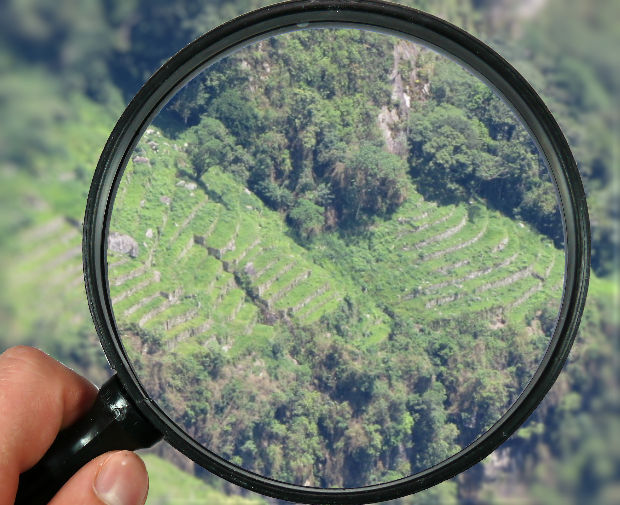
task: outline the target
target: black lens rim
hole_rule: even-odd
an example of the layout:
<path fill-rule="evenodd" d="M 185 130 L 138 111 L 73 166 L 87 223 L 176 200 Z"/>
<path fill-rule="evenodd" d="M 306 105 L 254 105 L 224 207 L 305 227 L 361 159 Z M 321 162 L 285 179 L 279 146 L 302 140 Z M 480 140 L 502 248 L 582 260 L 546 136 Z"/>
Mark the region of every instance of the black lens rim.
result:
<path fill-rule="evenodd" d="M 303 503 L 336 504 L 370 503 L 394 499 L 426 489 L 454 476 L 482 460 L 506 440 L 530 415 L 554 383 L 567 357 L 577 332 L 587 293 L 590 261 L 590 237 L 588 211 L 583 185 L 572 153 L 557 123 L 536 92 L 518 72 L 491 48 L 454 25 L 426 13 L 403 6 L 375 0 L 294 0 L 253 11 L 229 22 L 200 37 L 176 54 L 154 74 L 131 101 L 114 128 L 103 150 L 92 181 L 86 207 L 83 235 L 83 256 L 86 291 L 93 321 L 109 363 L 116 371 L 123 385 L 142 413 L 163 435 L 169 443 L 209 471 L 233 483 L 274 498 Z M 311 25 L 371 29 L 410 39 L 438 50 L 474 72 L 502 95 L 520 117 L 544 153 L 558 194 L 564 229 L 566 258 L 564 292 L 558 320 L 550 344 L 533 378 L 516 401 L 497 423 L 470 445 L 451 457 L 428 469 L 403 479 L 365 487 L 346 489 L 327 489 L 298 486 L 263 477 L 232 464 L 203 447 L 184 432 L 151 400 L 139 381 L 123 348 L 116 326 L 108 289 L 106 252 L 109 223 L 116 191 L 131 152 L 152 119 L 182 85 L 199 73 L 207 64 L 252 41 L 279 33 L 305 28 Z"/>

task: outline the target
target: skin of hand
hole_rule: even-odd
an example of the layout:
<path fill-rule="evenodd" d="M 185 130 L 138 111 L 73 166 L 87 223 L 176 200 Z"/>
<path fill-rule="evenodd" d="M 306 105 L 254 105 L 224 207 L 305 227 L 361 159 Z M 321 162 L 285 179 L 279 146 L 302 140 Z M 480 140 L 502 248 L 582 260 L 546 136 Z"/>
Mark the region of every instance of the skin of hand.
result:
<path fill-rule="evenodd" d="M 44 353 L 32 348 L 20 346 L 9 349 L 0 355 L 0 505 L 13 505 L 17 489 L 19 475 L 34 465 L 51 445 L 60 429 L 67 427 L 79 418 L 93 403 L 97 394 L 96 386 Z M 49 505 L 144 505 L 148 490 L 148 477 L 144 463 L 138 456 L 128 451 L 116 451 L 104 454 L 85 465 L 67 482 L 51 501 Z"/>

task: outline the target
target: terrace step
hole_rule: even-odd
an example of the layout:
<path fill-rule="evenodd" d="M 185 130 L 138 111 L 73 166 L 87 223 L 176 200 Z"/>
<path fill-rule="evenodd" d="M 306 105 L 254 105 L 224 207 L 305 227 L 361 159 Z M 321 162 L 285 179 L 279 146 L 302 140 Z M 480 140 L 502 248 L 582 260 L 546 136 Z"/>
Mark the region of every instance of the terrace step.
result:
<path fill-rule="evenodd" d="M 35 249 L 22 256 L 21 264 L 27 269 L 29 274 L 34 270 L 42 270 L 45 266 L 47 262 L 55 261 L 58 255 L 63 255 L 67 253 L 67 248 L 71 247 L 71 243 L 76 244 L 72 249 L 81 248 L 81 236 L 76 229 L 70 228 L 60 237 L 50 241 L 43 246 L 40 244 Z"/>
<path fill-rule="evenodd" d="M 130 299 L 145 292 L 149 293 L 153 290 L 148 289 L 153 283 L 157 283 L 161 281 L 161 275 L 159 271 L 151 269 L 146 269 L 142 275 L 137 276 L 132 279 L 125 282 L 119 288 L 111 284 L 110 288 L 113 303 L 119 303 L 126 302 Z"/>
<path fill-rule="evenodd" d="M 301 283 L 309 278 L 312 273 L 312 270 L 306 270 L 293 279 L 290 284 L 289 284 L 269 298 L 269 302 L 272 304 L 279 300 L 291 291 Z"/>
<path fill-rule="evenodd" d="M 221 209 L 222 207 L 218 204 L 217 209 L 218 213 L 207 229 L 204 233 L 194 232 L 193 235 L 193 239 L 195 244 L 206 248 L 206 244 L 209 238 L 214 231 L 218 224 L 222 213 Z"/>
<path fill-rule="evenodd" d="M 43 264 L 40 268 L 40 270 L 50 271 L 56 268 L 70 260 L 74 258 L 80 257 L 82 252 L 82 246 L 78 245 L 69 249 L 63 253 L 57 256 L 52 260 L 48 262 Z"/>
<path fill-rule="evenodd" d="M 245 292 L 240 289 L 234 289 L 229 292 L 226 298 L 222 300 L 218 307 L 218 312 L 222 313 L 225 322 L 232 322 L 245 304 Z"/>
<path fill-rule="evenodd" d="M 543 289 L 543 283 L 539 281 L 537 283 L 524 293 L 516 300 L 510 304 L 510 308 L 513 309 L 518 307 L 524 303 L 535 294 Z"/>
<path fill-rule="evenodd" d="M 523 252 L 520 248 L 518 239 L 509 240 L 505 232 L 504 228 L 489 227 L 484 239 L 478 242 L 478 246 L 471 246 L 466 253 L 462 253 L 455 256 L 459 260 L 449 264 L 445 264 L 440 267 L 432 270 L 433 276 L 437 277 L 437 282 L 447 281 L 459 277 L 481 270 L 485 270 L 494 264 L 502 263 L 508 258 L 515 254 L 519 254 Z M 450 260 L 449 256 L 446 260 Z"/>
<path fill-rule="evenodd" d="M 144 264 L 127 273 L 115 278 L 110 278 L 110 282 L 111 286 L 117 287 L 121 286 L 126 282 L 139 276 L 142 275 L 150 268 L 149 265 Z"/>
<path fill-rule="evenodd" d="M 165 299 L 165 301 L 142 316 L 138 322 L 138 325 L 143 328 L 146 323 L 172 306 L 180 303 L 180 297 L 182 294 L 182 289 L 180 288 L 171 293 L 167 294 L 162 293 Z"/>
<path fill-rule="evenodd" d="M 83 267 L 82 262 L 77 260 L 70 263 L 69 268 L 60 269 L 52 275 L 47 278 L 46 282 L 51 285 L 56 284 L 64 284 L 68 278 L 73 278 L 74 280 L 76 275 L 79 275 L 80 282 L 84 280 L 83 273 Z"/>
<path fill-rule="evenodd" d="M 468 257 L 457 261 L 453 263 L 440 266 L 432 270 L 432 272 L 444 275 L 446 275 L 460 268 L 471 264 L 472 259 Z M 505 235 L 496 245 L 491 248 L 490 254 L 496 254 L 502 251 L 506 248 L 509 243 L 509 236 Z M 486 248 L 483 244 L 483 248 L 481 248 L 482 254 Z M 485 227 L 484 230 L 489 231 L 488 227 Z"/>
<path fill-rule="evenodd" d="M 257 285 L 257 291 L 259 296 L 262 297 L 267 290 L 284 275 L 294 268 L 297 264 L 294 262 L 287 262 L 277 271 L 270 277 L 262 283 Z"/>
<path fill-rule="evenodd" d="M 208 293 L 215 295 L 215 299 L 214 306 L 218 306 L 226 295 L 233 289 L 238 288 L 237 284 L 234 277 L 230 274 L 226 273 L 226 275 L 222 277 L 212 285 L 208 291 Z M 211 288 L 215 288 L 219 280 L 219 287 L 218 285 L 217 290 L 214 294 Z"/>
<path fill-rule="evenodd" d="M 329 291 L 330 287 L 329 283 L 325 283 L 318 289 L 313 293 L 300 302 L 293 306 L 289 308 L 289 311 L 294 314 L 296 313 L 305 307 L 318 297 Z"/>
<path fill-rule="evenodd" d="M 255 258 L 261 253 L 265 250 L 262 246 L 262 237 L 260 237 L 255 240 L 253 244 L 245 250 L 242 257 L 238 258 L 235 264 L 235 268 L 238 268 L 243 265 L 244 271 L 246 266 Z"/>
<path fill-rule="evenodd" d="M 229 271 L 236 269 L 238 265 L 242 262 L 251 251 L 254 251 L 261 242 L 261 237 L 257 237 L 249 246 L 239 253 L 239 255 L 233 258 L 224 258 L 225 268 Z"/>
<path fill-rule="evenodd" d="M 454 286 L 462 283 L 494 272 L 500 269 L 508 266 L 518 257 L 518 253 L 516 253 L 499 263 L 493 265 L 486 268 L 473 271 L 461 277 L 444 281 L 426 286 L 420 291 L 420 295 L 426 295 L 445 287 Z"/>
<path fill-rule="evenodd" d="M 444 223 L 450 219 L 454 214 L 456 207 L 452 207 L 450 211 L 438 219 L 432 222 L 427 222 L 421 225 L 412 225 L 410 229 L 400 232 L 397 236 L 399 239 L 405 236 L 412 234 L 419 233 L 428 229 L 439 225 Z M 428 210 L 419 217 L 424 218 L 428 217 Z"/>
<path fill-rule="evenodd" d="M 109 270 L 117 268 L 126 264 L 130 261 L 130 258 L 129 258 L 125 256 L 110 263 L 108 260 L 108 272 Z M 107 257 L 110 258 L 110 256 Z"/>
<path fill-rule="evenodd" d="M 254 279 L 258 279 L 259 278 L 266 272 L 270 269 L 280 261 L 280 258 L 275 258 L 267 263 L 262 267 L 259 269 L 254 271 L 254 273 L 250 274 L 250 277 Z"/>
<path fill-rule="evenodd" d="M 552 260 L 546 269 L 544 274 L 544 278 L 547 279 L 550 277 L 552 271 L 555 266 L 556 260 L 556 255 L 552 255 Z"/>
<path fill-rule="evenodd" d="M 530 265 L 525 268 L 519 270 L 505 277 L 503 277 L 497 280 L 487 282 L 475 288 L 476 295 L 492 290 L 505 287 L 515 283 L 533 275 L 533 267 Z M 429 300 L 425 303 L 425 307 L 428 309 L 443 305 L 458 300 L 466 298 L 473 292 L 471 291 L 462 291 Z"/>
<path fill-rule="evenodd" d="M 195 318 L 198 314 L 200 310 L 200 305 L 199 305 L 189 310 L 184 313 L 165 320 L 162 325 L 164 331 L 169 332 L 180 326 L 185 323 Z"/>
<path fill-rule="evenodd" d="M 492 250 L 493 253 L 497 253 L 503 251 L 509 243 L 509 236 L 505 236 L 500 242 L 497 246 L 495 246 Z"/>
<path fill-rule="evenodd" d="M 182 260 L 187 255 L 190 250 L 195 244 L 195 242 L 194 237 L 190 237 L 186 244 L 177 257 L 177 260 Z"/>
<path fill-rule="evenodd" d="M 467 222 L 467 216 L 464 216 L 460 222 L 455 226 L 445 231 L 433 236 L 414 245 L 414 249 L 422 249 L 433 243 L 440 242 L 454 235 L 462 230 L 466 226 Z"/>
<path fill-rule="evenodd" d="M 175 229 L 175 231 L 168 241 L 169 244 L 175 242 L 178 238 L 180 234 L 184 231 L 193 220 L 198 212 L 206 205 L 208 201 L 208 197 L 206 197 L 198 203 L 191 211 L 185 220 L 179 227 Z"/>
<path fill-rule="evenodd" d="M 422 262 L 436 259 L 446 255 L 451 254 L 458 251 L 466 248 L 478 242 L 485 234 L 487 230 L 487 224 L 476 236 L 475 236 L 470 239 L 466 240 L 448 248 L 431 253 L 425 253 L 421 259 Z"/>
<path fill-rule="evenodd" d="M 159 297 L 163 297 L 160 291 L 157 291 L 148 296 L 143 298 L 137 303 L 133 305 L 124 311 L 123 312 L 124 317 L 128 317 L 152 301 Z"/>
<path fill-rule="evenodd" d="M 466 259 L 460 260 L 454 263 L 447 265 L 441 266 L 431 271 L 440 274 L 446 275 L 450 272 L 462 267 L 470 264 L 471 260 L 467 258 Z"/>
<path fill-rule="evenodd" d="M 315 297 L 312 304 L 307 305 L 302 309 L 298 310 L 295 314 L 295 317 L 306 324 L 310 323 L 319 318 L 326 312 L 329 312 L 324 310 L 328 305 L 334 305 L 333 309 L 342 301 L 342 297 L 337 293 L 329 290 L 320 295 Z"/>
<path fill-rule="evenodd" d="M 187 340 L 201 335 L 208 331 L 211 327 L 214 321 L 208 319 L 201 324 L 195 327 L 188 328 L 177 334 L 165 342 L 167 352 L 173 352 L 179 344 Z"/>
<path fill-rule="evenodd" d="M 476 289 L 478 293 L 485 292 L 492 289 L 496 289 L 501 287 L 505 287 L 518 281 L 532 275 L 534 271 L 531 265 L 510 275 L 502 279 L 484 284 Z"/>
<path fill-rule="evenodd" d="M 20 243 L 27 245 L 33 244 L 38 248 L 43 240 L 53 235 L 67 225 L 67 221 L 63 217 L 57 216 L 44 223 L 28 229 L 20 234 Z"/>

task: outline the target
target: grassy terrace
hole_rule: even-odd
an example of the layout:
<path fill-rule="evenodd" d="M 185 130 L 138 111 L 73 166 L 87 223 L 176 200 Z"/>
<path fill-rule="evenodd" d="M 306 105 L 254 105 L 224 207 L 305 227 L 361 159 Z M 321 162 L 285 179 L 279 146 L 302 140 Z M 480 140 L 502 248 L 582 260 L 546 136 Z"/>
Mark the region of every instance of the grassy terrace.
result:
<path fill-rule="evenodd" d="M 338 257 L 330 255 L 331 259 L 338 262 L 340 271 L 355 273 L 350 278 L 358 286 L 364 288 L 379 305 L 388 307 L 401 316 L 422 323 L 453 317 L 463 313 L 496 314 L 501 307 L 503 318 L 519 323 L 537 307 L 550 303 L 559 308 L 564 261 L 562 252 L 555 249 L 551 243 L 523 224 L 516 222 L 488 209 L 481 203 L 472 203 L 468 209 L 463 205 L 438 207 L 415 198 L 403 205 L 390 220 L 375 224 L 367 235 L 345 241 L 331 237 L 325 240 L 325 247 L 321 254 L 325 258 L 329 250 L 341 247 L 348 253 Z M 416 213 L 419 217 L 411 218 Z"/>
<path fill-rule="evenodd" d="M 260 199 L 218 168 L 211 169 L 201 187 L 179 173 L 178 166 L 186 166 L 185 153 L 174 148 L 158 131 L 151 129 L 142 141 L 120 187 L 111 229 L 132 238 L 139 245 L 136 257 L 114 252 L 109 253 L 110 283 L 117 317 L 122 325 L 133 323 L 160 336 L 169 351 L 188 340 L 207 345 L 215 340 L 234 356 L 252 345 L 257 346 L 274 336 L 273 318 L 287 318 L 301 325 L 312 324 L 340 307 L 345 295 L 364 303 L 367 321 L 360 326 L 359 346 L 378 345 L 390 333 L 390 312 L 423 324 L 465 313 L 477 313 L 498 316 L 501 307 L 501 319 L 518 322 L 545 303 L 559 303 L 563 273 L 563 254 L 530 228 L 486 208 L 483 202 L 443 206 L 425 200 L 411 186 L 406 203 L 388 220 L 376 219 L 365 232 L 348 237 L 325 234 L 305 248 L 298 244 L 280 215 L 268 209 Z M 54 257 L 77 239 L 69 233 L 48 252 Z"/>
<path fill-rule="evenodd" d="M 7 341 L 6 345 L 25 344 L 33 344 L 33 341 L 22 336 L 33 333 L 45 342 L 50 342 L 50 333 L 55 331 L 63 335 L 69 335 L 62 343 L 69 349 L 83 349 L 95 341 L 88 338 L 93 334 L 92 325 L 86 302 L 82 269 L 81 246 L 81 230 L 73 221 L 58 217 L 58 214 L 49 209 L 44 208 L 33 212 L 34 221 L 31 227 L 11 238 L 15 248 L 11 268 L 5 270 L 3 288 L 9 294 L 13 304 L 11 311 L 14 318 L 11 322 L 3 321 L 8 332 L 13 332 L 17 337 L 13 340 Z"/>
<path fill-rule="evenodd" d="M 205 188 L 177 174 L 177 165 L 184 162 L 182 153 L 171 148 L 164 154 L 161 146 L 166 142 L 157 131 L 150 130 L 137 150 L 138 155 L 129 165 L 118 195 L 111 230 L 130 237 L 139 245 L 135 257 L 111 251 L 108 258 L 111 290 L 117 319 L 122 326 L 132 323 L 161 336 L 168 350 L 174 350 L 188 340 L 204 344 L 210 343 L 215 338 L 233 355 L 248 347 L 269 339 L 274 327 L 263 320 L 270 313 L 302 322 L 319 320 L 322 315 L 338 306 L 343 295 L 338 282 L 327 270 L 311 262 L 306 251 L 286 234 L 286 227 L 278 214 L 266 208 L 258 198 L 240 186 L 229 176 L 214 168 L 205 179 Z M 152 139 L 157 139 L 159 150 L 153 150 Z"/>

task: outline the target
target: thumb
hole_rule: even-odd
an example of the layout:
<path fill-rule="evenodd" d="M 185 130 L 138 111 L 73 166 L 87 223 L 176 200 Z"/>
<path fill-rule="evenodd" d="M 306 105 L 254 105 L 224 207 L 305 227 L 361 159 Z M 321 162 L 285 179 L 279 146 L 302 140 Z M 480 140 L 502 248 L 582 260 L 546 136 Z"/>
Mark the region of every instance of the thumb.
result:
<path fill-rule="evenodd" d="M 129 451 L 120 451 L 105 454 L 96 458 L 80 469 L 61 489 L 48 505 L 74 505 L 78 503 L 82 505 L 144 505 L 148 490 L 148 477 L 144 463 L 138 456 Z"/>

